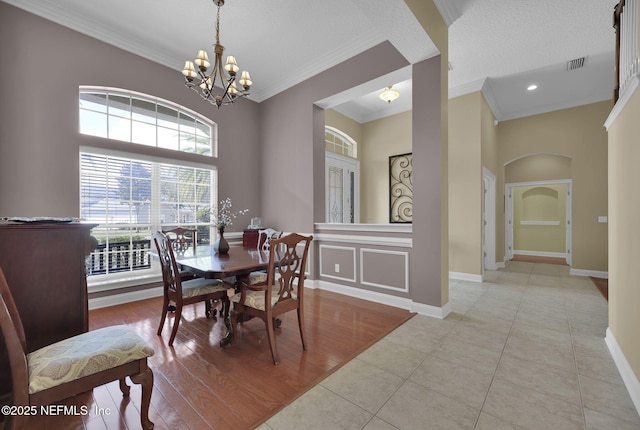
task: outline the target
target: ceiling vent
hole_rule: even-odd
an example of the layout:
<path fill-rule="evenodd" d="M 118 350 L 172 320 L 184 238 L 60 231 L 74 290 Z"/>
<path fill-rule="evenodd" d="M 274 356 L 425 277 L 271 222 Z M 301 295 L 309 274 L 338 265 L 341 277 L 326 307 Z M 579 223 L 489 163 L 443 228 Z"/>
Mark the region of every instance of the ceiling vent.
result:
<path fill-rule="evenodd" d="M 584 67 L 586 63 L 587 57 L 581 57 L 567 62 L 567 71 L 570 71 L 582 68 Z"/>

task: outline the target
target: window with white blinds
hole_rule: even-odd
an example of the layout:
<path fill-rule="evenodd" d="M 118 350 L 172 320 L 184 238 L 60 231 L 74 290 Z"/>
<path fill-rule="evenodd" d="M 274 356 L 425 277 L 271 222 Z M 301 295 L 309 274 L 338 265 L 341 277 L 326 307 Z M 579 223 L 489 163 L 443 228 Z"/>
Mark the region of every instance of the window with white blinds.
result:
<path fill-rule="evenodd" d="M 217 125 L 205 117 L 176 104 L 147 95 L 121 89 L 82 86 L 79 90 L 79 131 L 83 134 L 167 149 L 215 157 L 217 153 Z"/>
<path fill-rule="evenodd" d="M 182 165 L 117 156 L 98 152 L 80 152 L 80 215 L 84 221 L 98 224 L 92 231 L 92 235 L 98 239 L 98 247 L 87 260 L 88 275 L 112 275 L 118 273 L 149 270 L 151 262 L 148 252 L 154 245 L 150 239 L 152 232 L 179 226 L 198 229 L 198 243 L 209 243 L 211 235 L 211 208 L 216 196 L 217 171 L 213 168 L 205 168 L 200 166 Z"/>

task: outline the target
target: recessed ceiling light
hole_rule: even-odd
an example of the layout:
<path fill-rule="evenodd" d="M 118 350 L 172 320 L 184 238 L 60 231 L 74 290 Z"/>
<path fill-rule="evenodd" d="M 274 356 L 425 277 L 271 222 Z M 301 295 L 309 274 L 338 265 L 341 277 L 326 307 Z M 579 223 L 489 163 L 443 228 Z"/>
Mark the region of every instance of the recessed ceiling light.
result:
<path fill-rule="evenodd" d="M 538 88 L 539 87 L 535 84 L 531 84 L 531 85 L 527 87 L 528 92 L 529 91 L 532 91 Z"/>

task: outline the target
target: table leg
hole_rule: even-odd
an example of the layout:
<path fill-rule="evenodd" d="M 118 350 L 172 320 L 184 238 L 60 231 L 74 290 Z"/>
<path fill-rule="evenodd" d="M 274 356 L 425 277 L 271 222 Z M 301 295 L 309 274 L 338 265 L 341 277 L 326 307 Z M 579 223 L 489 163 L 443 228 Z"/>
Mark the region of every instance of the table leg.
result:
<path fill-rule="evenodd" d="M 224 320 L 225 326 L 227 330 L 227 334 L 219 342 L 219 346 L 222 348 L 230 346 L 234 338 L 232 319 L 231 314 L 235 312 L 234 308 L 235 308 L 233 301 L 229 303 L 229 308 L 226 313 Z M 238 293 L 249 280 L 249 275 L 237 276 L 233 293 Z M 229 294 L 230 298 L 233 294 L 230 290 Z"/>

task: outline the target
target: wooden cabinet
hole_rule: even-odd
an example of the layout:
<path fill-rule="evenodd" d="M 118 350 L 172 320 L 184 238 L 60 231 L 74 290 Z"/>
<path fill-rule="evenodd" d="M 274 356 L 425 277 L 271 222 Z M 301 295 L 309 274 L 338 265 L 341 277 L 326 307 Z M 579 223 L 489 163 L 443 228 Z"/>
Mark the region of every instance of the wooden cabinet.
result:
<path fill-rule="evenodd" d="M 255 249 L 257 248 L 258 238 L 258 234 L 259 230 L 257 229 L 245 229 L 243 232 L 243 247 L 246 248 L 251 248 Z"/>
<path fill-rule="evenodd" d="M 68 337 L 88 331 L 88 302 L 85 269 L 85 258 L 93 249 L 90 231 L 94 224 L 71 223 L 22 223 L 0 222 L 0 265 L 5 275 L 23 323 L 26 339 L 28 352 Z M 8 360 L 3 339 L 0 348 L 0 396 L 10 391 L 11 384 Z"/>

